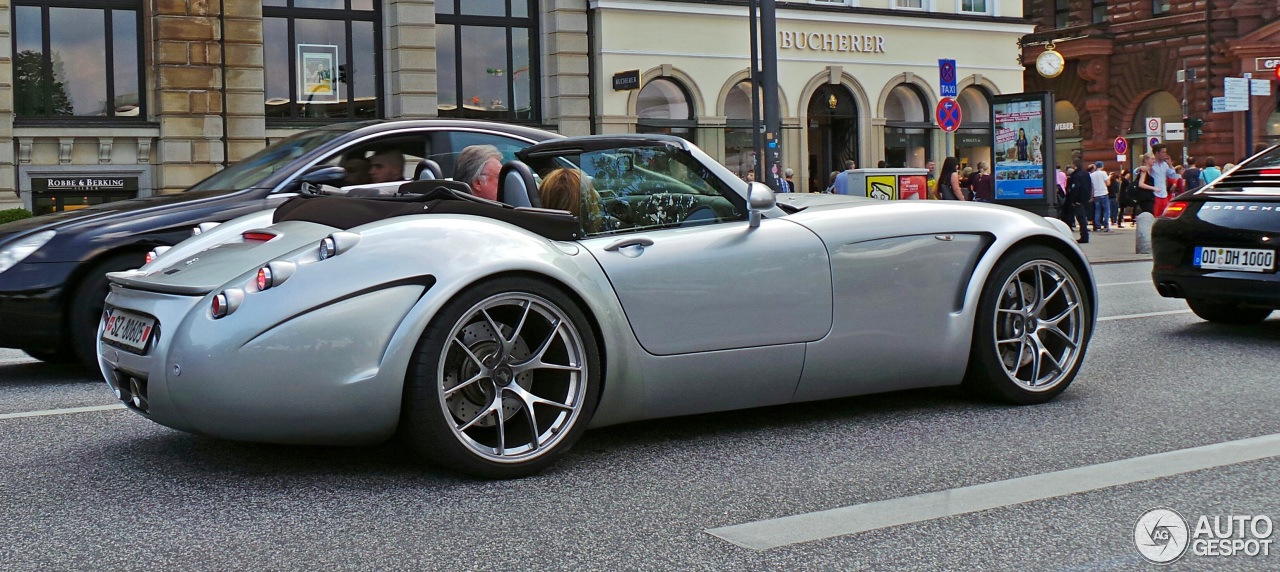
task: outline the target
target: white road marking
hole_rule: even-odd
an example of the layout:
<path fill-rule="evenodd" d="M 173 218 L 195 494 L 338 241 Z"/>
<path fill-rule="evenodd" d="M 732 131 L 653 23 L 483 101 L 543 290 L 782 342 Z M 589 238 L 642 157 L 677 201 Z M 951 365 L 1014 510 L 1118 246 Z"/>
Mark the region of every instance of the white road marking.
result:
<path fill-rule="evenodd" d="M 1152 285 L 1152 282 L 1149 278 L 1148 280 L 1134 281 L 1125 282 L 1109 283 L 1098 284 L 1098 287 L 1118 286 L 1123 285 L 1132 285 L 1143 284 Z"/>
<path fill-rule="evenodd" d="M 737 545 L 757 551 L 992 509 L 1086 492 L 1280 456 L 1280 433 L 1258 437 L 1144 456 L 1060 471 L 870 503 L 711 529 L 706 532 Z"/>
<path fill-rule="evenodd" d="M 39 363 L 39 360 L 32 358 L 10 358 L 6 359 L 0 359 L 0 365 L 15 365 L 20 364 Z"/>
<path fill-rule="evenodd" d="M 4 414 L 0 414 L 0 420 L 20 418 L 36 417 L 79 413 L 103 411 L 122 409 L 126 407 L 122 404 L 113 404 L 111 405 L 82 407 L 36 411 Z"/>
<path fill-rule="evenodd" d="M 1172 315 L 1192 313 L 1188 308 L 1183 310 L 1178 310 L 1154 312 L 1100 317 L 1096 320 L 1099 322 L 1119 320 Z"/>

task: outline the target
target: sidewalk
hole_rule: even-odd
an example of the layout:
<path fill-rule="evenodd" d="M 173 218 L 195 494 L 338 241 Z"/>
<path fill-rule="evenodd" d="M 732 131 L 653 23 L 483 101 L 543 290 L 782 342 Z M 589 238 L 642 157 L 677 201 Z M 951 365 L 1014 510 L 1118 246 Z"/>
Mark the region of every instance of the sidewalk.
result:
<path fill-rule="evenodd" d="M 1136 230 L 1134 223 L 1127 220 L 1123 228 L 1112 227 L 1111 232 L 1095 232 L 1091 230 L 1089 243 L 1079 245 L 1092 264 L 1100 264 L 1139 261 L 1151 261 L 1151 254 L 1135 254 Z M 1079 237 L 1079 228 L 1073 236 Z"/>

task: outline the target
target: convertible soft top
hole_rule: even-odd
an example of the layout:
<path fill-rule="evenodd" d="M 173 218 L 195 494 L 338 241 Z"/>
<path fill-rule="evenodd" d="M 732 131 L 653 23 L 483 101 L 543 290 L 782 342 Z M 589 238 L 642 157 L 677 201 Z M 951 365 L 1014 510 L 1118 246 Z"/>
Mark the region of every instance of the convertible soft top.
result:
<path fill-rule="evenodd" d="M 574 240 L 582 237 L 581 226 L 577 218 L 567 211 L 511 206 L 459 193 L 455 190 L 440 186 L 426 193 L 397 197 L 360 198 L 303 194 L 282 203 L 273 214 L 273 223 L 294 220 L 312 222 L 345 230 L 373 222 L 399 216 L 423 214 L 465 214 L 500 220 L 552 240 Z"/>

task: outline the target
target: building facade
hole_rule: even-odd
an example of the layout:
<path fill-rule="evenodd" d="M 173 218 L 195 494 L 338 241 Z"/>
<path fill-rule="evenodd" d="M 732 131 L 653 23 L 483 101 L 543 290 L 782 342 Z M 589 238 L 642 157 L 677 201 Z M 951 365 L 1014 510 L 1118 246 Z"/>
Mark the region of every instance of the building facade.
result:
<path fill-rule="evenodd" d="M 781 166 L 794 169 L 799 190 L 823 190 L 848 158 L 865 168 L 879 165 L 922 167 L 947 155 L 948 139 L 933 119 L 940 96 L 939 58 L 955 59 L 963 123 L 953 139 L 954 152 L 966 165 L 991 160 L 989 102 L 992 95 L 1022 91 L 1022 70 L 1018 62 L 1018 38 L 1032 30 L 1021 19 L 1020 1 L 890 0 L 815 1 L 777 3 L 779 100 L 782 108 Z M 654 131 L 678 134 L 690 139 L 742 176 L 754 167 L 749 52 L 751 39 L 746 2 L 705 2 L 601 0 L 591 2 L 595 61 L 596 113 L 600 132 Z M 631 73 L 639 76 L 639 84 L 611 80 Z"/>
<path fill-rule="evenodd" d="M 1214 157 L 1218 165 L 1238 161 L 1247 155 L 1246 112 L 1213 112 L 1213 98 L 1225 96 L 1224 78 L 1242 78 L 1246 73 L 1271 83 L 1270 95 L 1250 96 L 1254 150 L 1280 141 L 1280 116 L 1277 112 L 1276 66 L 1280 64 L 1280 5 L 1274 0 L 1028 0 L 1025 10 L 1037 31 L 1022 40 L 1027 91 L 1050 91 L 1055 93 L 1058 161 L 1065 166 L 1077 151 L 1088 161 L 1100 160 L 1116 165 L 1116 138 L 1127 140 L 1126 167 L 1134 167 L 1154 136 L 1168 144 L 1175 161 Z M 1040 76 L 1034 63 L 1050 42 L 1066 59 L 1066 70 L 1054 79 Z M 1184 126 L 1183 134 L 1166 128 L 1171 124 Z M 1151 135 L 1148 124 L 1159 127 Z"/>
<path fill-rule="evenodd" d="M 0 205 L 16 202 L 38 213 L 68 210 L 114 200 L 181 191 L 230 162 L 247 158 L 274 141 L 331 122 L 388 118 L 463 117 L 522 123 L 568 134 L 667 131 L 684 135 L 740 171 L 752 162 L 747 1 L 535 0 L 0 0 L 0 142 Z M 965 123 L 954 139 L 956 151 L 967 163 L 989 158 L 987 100 L 994 94 L 1022 91 L 1017 39 L 1031 31 L 1016 0 L 811 0 L 778 3 L 779 72 L 783 122 L 783 164 L 794 168 L 802 190 L 821 188 L 843 160 L 917 166 L 946 154 L 948 141 L 931 119 L 939 96 L 938 58 L 955 58 Z M 635 71 L 635 84 L 614 86 L 615 73 Z"/>

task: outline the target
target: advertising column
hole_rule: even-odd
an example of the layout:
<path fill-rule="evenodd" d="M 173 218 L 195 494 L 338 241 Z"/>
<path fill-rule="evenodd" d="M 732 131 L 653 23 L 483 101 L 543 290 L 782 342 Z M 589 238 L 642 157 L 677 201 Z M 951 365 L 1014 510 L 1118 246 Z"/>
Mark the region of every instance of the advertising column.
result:
<path fill-rule="evenodd" d="M 993 173 L 995 177 L 995 202 L 1029 210 L 1042 214 L 1051 214 L 1055 198 L 1053 193 L 1046 193 L 1046 189 L 1053 189 L 1054 172 L 1052 162 L 1054 155 L 1052 138 L 1046 138 L 1052 127 L 1052 94 L 1045 92 L 997 95 L 992 100 Z"/>

